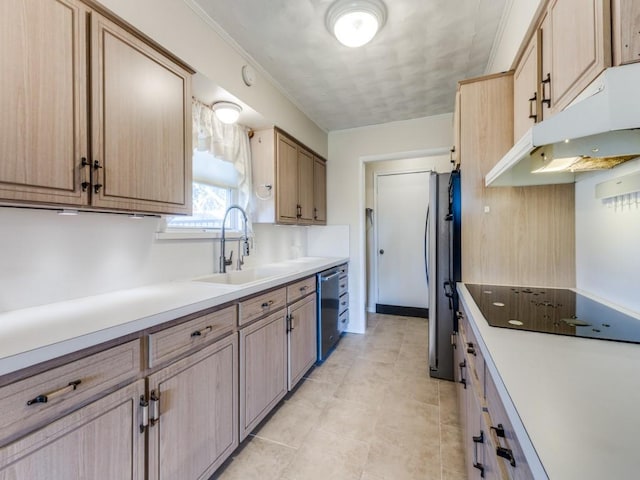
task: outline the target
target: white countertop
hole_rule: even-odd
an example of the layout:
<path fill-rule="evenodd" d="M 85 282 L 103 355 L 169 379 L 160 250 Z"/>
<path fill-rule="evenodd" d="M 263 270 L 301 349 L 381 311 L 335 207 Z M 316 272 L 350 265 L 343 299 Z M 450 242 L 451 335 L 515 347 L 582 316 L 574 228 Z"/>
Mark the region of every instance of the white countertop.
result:
<path fill-rule="evenodd" d="M 489 326 L 464 285 L 459 283 L 460 298 L 468 314 L 486 360 L 487 366 L 494 376 L 497 372 L 526 433 L 549 478 L 553 480 L 580 480 L 627 479 L 640 478 L 640 345 L 514 330 Z"/>
<path fill-rule="evenodd" d="M 0 376 L 5 374 L 88 347 L 92 346 L 193 313 L 238 299 L 315 273 L 347 262 L 349 258 L 327 257 L 305 257 L 276 264 L 288 267 L 280 275 L 240 285 L 217 284 L 198 281 L 178 281 L 152 285 L 7 312 L 0 314 Z"/>

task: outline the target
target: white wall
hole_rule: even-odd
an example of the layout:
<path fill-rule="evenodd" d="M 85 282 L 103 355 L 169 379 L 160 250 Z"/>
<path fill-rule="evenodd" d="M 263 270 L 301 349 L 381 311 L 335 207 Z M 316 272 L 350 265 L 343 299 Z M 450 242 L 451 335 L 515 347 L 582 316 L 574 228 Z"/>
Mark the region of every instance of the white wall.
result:
<path fill-rule="evenodd" d="M 327 134 L 308 118 L 286 97 L 257 71 L 255 84 L 249 87 L 244 84 L 241 75 L 241 67 L 249 62 L 216 33 L 184 0 L 99 0 L 103 5 L 166 48 L 216 84 L 241 100 L 263 116 L 269 122 L 282 128 L 322 156 L 327 155 Z"/>
<path fill-rule="evenodd" d="M 629 205 L 610 206 L 595 198 L 595 184 L 622 176 L 628 173 L 640 171 L 640 158 L 605 172 L 601 172 L 583 177 L 576 183 L 576 280 L 577 288 L 634 311 L 640 312 L 640 195 Z"/>
<path fill-rule="evenodd" d="M 507 0 L 505 8 L 498 32 L 485 73 L 496 73 L 506 71 L 511 68 L 518 50 L 522 42 L 532 20 L 539 6 L 544 0 Z"/>
<path fill-rule="evenodd" d="M 437 152 L 441 154 L 452 146 L 452 114 L 446 114 L 437 116 L 360 128 L 329 132 L 329 159 L 327 165 L 327 189 L 328 223 L 350 225 L 350 315 L 349 332 L 364 333 L 366 325 L 365 318 L 365 295 L 366 289 L 365 262 L 365 194 L 364 161 L 423 157 Z"/>
<path fill-rule="evenodd" d="M 85 213 L 75 216 L 58 216 L 55 211 L 19 209 L 0 207 L 0 223 L 2 227 L 0 244 L 0 312 L 103 293 L 155 283 L 196 277 L 212 273 L 219 257 L 219 241 L 211 239 L 197 240 L 155 240 L 159 219 L 154 217 L 133 220 L 124 215 Z M 245 265 L 280 261 L 306 254 L 306 230 L 301 227 L 277 227 L 273 225 L 254 225 L 255 247 Z M 237 255 L 237 243 L 231 242 L 227 247 L 235 250 Z"/>

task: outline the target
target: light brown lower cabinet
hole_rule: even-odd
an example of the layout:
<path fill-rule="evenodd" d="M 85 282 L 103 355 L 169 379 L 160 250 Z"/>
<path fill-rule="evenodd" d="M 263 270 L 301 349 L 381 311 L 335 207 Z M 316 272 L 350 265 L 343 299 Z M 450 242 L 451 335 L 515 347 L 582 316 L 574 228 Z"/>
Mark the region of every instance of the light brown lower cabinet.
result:
<path fill-rule="evenodd" d="M 287 393 L 287 351 L 286 310 L 283 309 L 256 322 L 239 331 L 240 349 L 240 441 L 244 440 L 251 431 Z"/>
<path fill-rule="evenodd" d="M 172 479 L 194 479 L 208 478 L 238 445 L 238 339 L 235 333 L 181 360 L 176 362 L 148 377 L 150 404 L 157 401 L 159 409 L 158 420 L 149 422 L 148 431 L 149 480 Z M 156 407 L 150 406 L 150 412 Z"/>
<path fill-rule="evenodd" d="M 459 324 L 454 355 L 456 370 L 455 377 L 458 387 L 458 402 L 463 438 L 468 479 L 505 480 L 533 480 L 533 475 L 525 458 L 520 444 L 509 421 L 500 397 L 496 394 L 493 380 L 485 363 L 477 341 L 474 336 L 466 316 L 463 311 L 458 318 Z"/>
<path fill-rule="evenodd" d="M 0 480 L 32 479 L 69 480 L 83 480 L 144 479 L 144 447 L 145 435 L 140 430 L 141 419 L 140 398 L 145 392 L 145 380 L 139 380 L 57 420 L 12 443 L 0 448 Z"/>
<path fill-rule="evenodd" d="M 316 294 L 314 293 L 288 307 L 288 389 L 292 390 L 295 386 L 302 378 L 305 373 L 312 367 L 316 360 L 317 356 L 317 337 L 316 314 Z"/>

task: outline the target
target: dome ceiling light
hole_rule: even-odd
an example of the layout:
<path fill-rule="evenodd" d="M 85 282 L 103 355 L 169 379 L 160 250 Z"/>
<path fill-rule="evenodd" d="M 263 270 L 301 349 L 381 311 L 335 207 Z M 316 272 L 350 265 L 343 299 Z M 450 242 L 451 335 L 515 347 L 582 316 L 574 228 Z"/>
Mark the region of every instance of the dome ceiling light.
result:
<path fill-rule="evenodd" d="M 212 108 L 217 118 L 222 122 L 228 124 L 232 124 L 237 121 L 242 110 L 241 106 L 231 102 L 222 101 L 213 103 Z"/>
<path fill-rule="evenodd" d="M 336 0 L 329 8 L 326 15 L 326 25 L 328 30 L 336 37 L 339 42 L 348 47 L 360 47 L 371 41 L 378 31 L 383 27 L 387 16 L 385 4 L 380 0 Z"/>

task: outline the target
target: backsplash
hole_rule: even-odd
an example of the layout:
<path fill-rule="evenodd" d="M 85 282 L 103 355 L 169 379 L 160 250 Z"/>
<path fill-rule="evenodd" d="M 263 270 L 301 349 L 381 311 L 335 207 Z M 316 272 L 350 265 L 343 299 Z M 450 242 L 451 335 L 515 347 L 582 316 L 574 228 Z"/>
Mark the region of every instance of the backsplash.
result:
<path fill-rule="evenodd" d="M 638 294 L 640 263 L 638 248 L 640 244 L 640 203 L 625 198 L 617 200 L 618 204 L 595 198 L 595 188 L 596 184 L 640 170 L 640 158 L 605 172 L 598 172 L 581 177 L 576 185 L 576 287 L 636 312 L 640 312 L 640 298 Z"/>
<path fill-rule="evenodd" d="M 195 277 L 212 273 L 219 257 L 219 241 L 210 239 L 186 240 L 156 240 L 159 218 L 154 217 L 132 220 L 126 215 L 118 215 L 82 212 L 76 216 L 59 216 L 55 211 L 0 207 L 0 221 L 3 227 L 0 241 L 0 312 L 7 311 L 151 284 Z M 307 233 L 305 227 L 296 227 L 254 224 L 255 242 L 250 257 L 246 257 L 246 266 L 285 260 L 307 254 Z M 237 242 L 228 242 L 228 248 L 237 250 Z"/>

